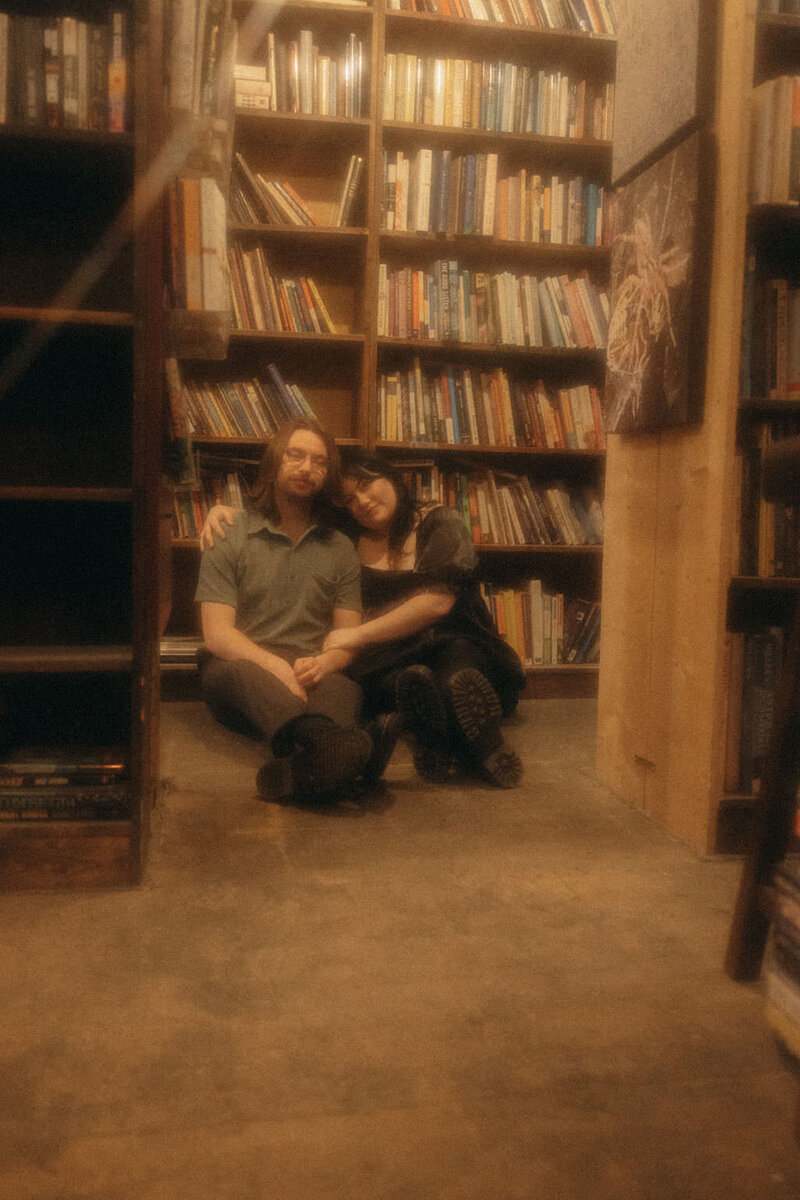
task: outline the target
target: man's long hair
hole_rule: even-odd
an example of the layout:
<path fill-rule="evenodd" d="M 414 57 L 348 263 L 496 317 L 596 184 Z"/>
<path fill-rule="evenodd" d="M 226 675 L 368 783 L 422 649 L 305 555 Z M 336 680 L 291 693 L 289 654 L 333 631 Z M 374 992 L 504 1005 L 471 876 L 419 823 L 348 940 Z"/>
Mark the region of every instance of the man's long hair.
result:
<path fill-rule="evenodd" d="M 314 498 L 312 508 L 313 517 L 319 524 L 330 525 L 335 523 L 338 509 L 341 505 L 341 477 L 339 453 L 333 437 L 315 420 L 305 417 L 296 417 L 284 423 L 268 441 L 263 452 L 256 480 L 249 492 L 249 506 L 274 521 L 279 521 L 280 515 L 276 500 L 275 488 L 278 472 L 284 453 L 293 434 L 299 430 L 306 430 L 316 435 L 324 443 L 328 457 L 328 468 L 322 489 Z"/>

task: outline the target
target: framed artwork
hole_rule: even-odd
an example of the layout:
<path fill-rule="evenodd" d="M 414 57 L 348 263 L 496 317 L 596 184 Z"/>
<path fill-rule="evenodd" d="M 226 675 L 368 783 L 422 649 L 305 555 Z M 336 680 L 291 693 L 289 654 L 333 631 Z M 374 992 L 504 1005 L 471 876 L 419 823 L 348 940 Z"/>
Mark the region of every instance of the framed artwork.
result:
<path fill-rule="evenodd" d="M 612 180 L 615 184 L 627 182 L 635 170 L 646 165 L 673 140 L 690 133 L 701 124 L 710 121 L 713 99 L 715 0 L 614 0 L 618 29 L 614 127 L 612 158 Z"/>
<path fill-rule="evenodd" d="M 607 432 L 657 431 L 697 421 L 702 417 L 708 311 L 714 146 L 711 134 L 699 130 L 666 154 L 616 193 L 612 250 L 609 329 L 606 367 L 605 414 Z"/>

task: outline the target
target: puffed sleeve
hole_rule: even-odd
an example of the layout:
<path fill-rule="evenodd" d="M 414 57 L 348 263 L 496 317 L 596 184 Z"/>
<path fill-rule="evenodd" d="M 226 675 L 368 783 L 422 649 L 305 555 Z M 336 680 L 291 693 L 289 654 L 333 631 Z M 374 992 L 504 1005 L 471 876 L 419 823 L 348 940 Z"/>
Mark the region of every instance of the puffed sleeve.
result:
<path fill-rule="evenodd" d="M 477 564 L 477 555 L 469 532 L 460 516 L 452 509 L 437 507 L 424 517 L 418 529 L 415 573 L 425 578 L 426 584 L 443 586 L 455 590 L 471 576 Z"/>

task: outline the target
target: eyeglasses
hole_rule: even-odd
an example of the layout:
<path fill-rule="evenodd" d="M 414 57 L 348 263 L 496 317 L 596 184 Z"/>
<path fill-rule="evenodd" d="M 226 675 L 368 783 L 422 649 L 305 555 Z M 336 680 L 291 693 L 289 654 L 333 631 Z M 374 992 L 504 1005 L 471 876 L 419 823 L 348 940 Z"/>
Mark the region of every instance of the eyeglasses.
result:
<path fill-rule="evenodd" d="M 285 461 L 294 466 L 298 466 L 308 460 L 310 467 L 315 473 L 322 474 L 327 473 L 329 463 L 327 457 L 322 455 L 308 453 L 298 448 L 289 448 L 284 451 L 283 457 Z"/>

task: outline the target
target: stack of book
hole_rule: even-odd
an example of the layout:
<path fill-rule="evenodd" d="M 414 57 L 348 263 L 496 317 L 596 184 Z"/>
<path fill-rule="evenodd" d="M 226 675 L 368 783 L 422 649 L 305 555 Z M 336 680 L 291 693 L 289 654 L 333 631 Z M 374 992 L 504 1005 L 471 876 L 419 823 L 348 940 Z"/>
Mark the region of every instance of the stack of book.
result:
<path fill-rule="evenodd" d="M 458 19 L 479 20 L 537 28 L 571 29 L 614 37 L 616 33 L 616 23 L 612 0 L 388 0 L 387 10 L 439 14 Z M 794 0 L 783 0 L 785 4 Z"/>
<path fill-rule="evenodd" d="M 120 819 L 130 816 L 130 795 L 127 763 L 121 749 L 114 747 L 60 746 L 56 747 L 24 746 L 5 753 L 0 764 L 0 820 L 57 820 Z"/>
<path fill-rule="evenodd" d="M 226 104 L 226 89 L 230 88 L 233 75 L 233 58 L 235 50 L 235 24 L 232 20 L 230 0 L 171 0 L 169 6 L 166 47 L 167 107 L 176 112 L 215 117 L 223 112 Z"/>
<path fill-rule="evenodd" d="M 276 364 L 268 363 L 263 381 L 256 377 L 242 380 L 224 379 L 201 381 L 193 379 L 184 381 L 182 388 L 182 397 L 188 419 L 189 433 L 195 437 L 247 437 L 258 438 L 272 435 L 286 420 L 299 416 L 316 417 L 298 384 L 285 381 Z"/>
<path fill-rule="evenodd" d="M 348 34 L 344 44 L 323 46 L 315 42 L 313 30 L 301 29 L 296 39 L 278 38 L 272 30 L 268 35 L 266 62 L 266 76 L 271 89 L 270 107 L 274 111 L 348 118 L 362 117 L 367 94 L 364 66 L 368 60 L 362 41 L 356 33 Z"/>
<path fill-rule="evenodd" d="M 388 230 L 486 236 L 504 240 L 538 243 L 602 245 L 602 216 L 605 199 L 604 188 L 579 176 L 569 177 L 541 173 L 524 168 L 498 179 L 498 154 L 493 152 L 453 156 L 451 150 L 422 147 L 412 153 L 383 151 L 382 226 Z"/>
<path fill-rule="evenodd" d="M 726 651 L 727 700 L 724 785 L 727 790 L 748 795 L 759 794 L 767 754 L 769 750 L 777 687 L 781 670 L 784 638 L 782 628 L 769 627 L 744 633 L 727 634 Z"/>
<path fill-rule="evenodd" d="M 517 653 L 525 667 L 591 663 L 599 660 L 600 607 L 597 602 L 578 599 L 567 601 L 562 593 L 546 591 L 540 579 L 531 579 L 523 584 L 505 588 L 483 585 L 482 591 L 498 631 Z"/>
<path fill-rule="evenodd" d="M 230 195 L 232 217 L 240 222 L 254 224 L 343 227 L 348 225 L 358 196 L 364 160 L 362 155 L 353 154 L 349 157 L 338 198 L 330 204 L 308 202 L 290 180 L 270 179 L 261 172 L 252 169 L 243 155 L 236 151 Z"/>
<path fill-rule="evenodd" d="M 800 202 L 800 75 L 783 75 L 763 81 L 754 89 L 752 104 L 749 196 L 750 204 Z"/>
<path fill-rule="evenodd" d="M 171 287 L 173 308 L 194 311 L 227 312 L 231 306 L 227 261 L 227 216 L 225 196 L 216 180 L 210 176 L 179 177 L 170 184 L 168 196 Z"/>
<path fill-rule="evenodd" d="M 585 270 L 575 277 L 564 275 L 540 278 L 531 274 L 474 271 L 451 259 L 435 261 L 427 270 L 407 267 L 392 270 L 383 262 L 379 270 L 378 313 L 378 336 L 478 344 L 544 347 L 562 349 L 600 349 L 606 345 L 609 314 L 607 289 L 595 285 Z"/>
<path fill-rule="evenodd" d="M 750 247 L 747 252 L 743 294 L 741 359 L 740 364 L 740 395 L 745 399 L 800 400 L 800 286 L 787 278 L 769 275 L 760 266 L 754 249 Z M 800 141 L 800 123 L 797 136 Z"/>
<path fill-rule="evenodd" d="M 0 124 L 19 125 L 119 133 L 130 128 L 131 108 L 132 59 L 129 38 L 129 14 L 126 8 L 110 8 L 106 20 L 94 22 L 71 16 L 60 17 L 0 12 Z"/>
<path fill-rule="evenodd" d="M 510 133 L 574 139 L 611 140 L 613 119 L 614 84 L 576 77 L 561 71 L 520 65 L 516 62 L 442 58 L 387 52 L 384 61 L 383 120 L 443 127 L 480 129 L 500 133 Z"/>
<path fill-rule="evenodd" d="M 793 853 L 786 856 L 779 864 L 774 873 L 773 884 L 774 905 L 768 950 L 765 962 L 765 988 L 767 1021 L 784 1045 L 796 1058 L 800 1058 L 800 855 Z"/>
<path fill-rule="evenodd" d="M 796 578 L 800 576 L 800 507 L 764 499 L 761 483 L 761 468 L 764 454 L 775 442 L 800 433 L 800 415 L 747 428 L 742 437 L 741 453 L 736 458 L 735 489 L 739 494 L 740 534 L 739 573 L 747 576 Z"/>
<path fill-rule="evenodd" d="M 197 651 L 203 643 L 199 636 L 191 635 L 166 635 L 161 638 L 160 647 L 160 660 L 162 665 L 185 666 L 193 666 L 196 662 Z"/>
<path fill-rule="evenodd" d="M 462 367 L 446 364 L 440 368 L 423 367 L 416 356 L 410 369 L 382 374 L 378 382 L 377 429 L 378 440 L 411 444 L 471 445 L 493 447 L 503 446 L 600 451 L 606 446 L 599 391 L 594 385 L 580 384 L 565 388 L 547 387 L 542 380 L 531 383 L 517 383 L 502 368 L 486 369 Z"/>
<path fill-rule="evenodd" d="M 459 513 L 470 532 L 474 544 L 484 546 L 601 546 L 603 537 L 603 507 L 598 489 L 591 485 L 571 486 L 557 479 L 548 484 L 535 484 L 527 477 L 489 469 L 469 472 L 458 470 L 441 470 L 435 463 L 398 464 L 411 494 L 418 503 L 433 502 L 446 505 Z"/>
<path fill-rule="evenodd" d="M 260 244 L 245 247 L 237 243 L 230 248 L 229 256 L 234 322 L 235 329 L 276 332 L 309 332 L 336 333 L 337 329 L 326 307 L 315 281 L 306 276 L 296 278 L 280 277 L 272 273 L 263 248 Z"/>

